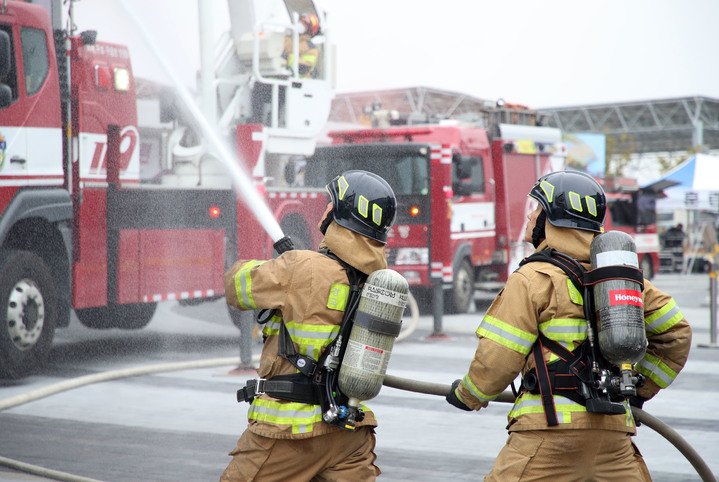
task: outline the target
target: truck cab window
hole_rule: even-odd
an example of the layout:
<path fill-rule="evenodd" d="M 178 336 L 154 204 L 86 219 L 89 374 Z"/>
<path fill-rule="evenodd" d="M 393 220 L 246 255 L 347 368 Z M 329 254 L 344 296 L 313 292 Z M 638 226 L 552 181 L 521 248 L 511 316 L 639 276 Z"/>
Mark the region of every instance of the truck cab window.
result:
<path fill-rule="evenodd" d="M 453 157 L 452 170 L 452 184 L 456 193 L 463 195 L 477 194 L 481 194 L 485 193 L 485 182 L 482 158 L 477 156 L 466 156 L 462 155 Z"/>
<path fill-rule="evenodd" d="M 21 30 L 21 38 L 26 90 L 27 95 L 30 96 L 38 92 L 44 83 L 48 75 L 49 69 L 49 63 L 46 37 L 44 31 L 33 28 L 23 27 Z"/>
<path fill-rule="evenodd" d="M 0 24 L 0 109 L 6 108 L 18 99 L 17 89 L 17 77 L 14 59 L 12 41 L 12 30 L 10 25 L 4 24 Z"/>

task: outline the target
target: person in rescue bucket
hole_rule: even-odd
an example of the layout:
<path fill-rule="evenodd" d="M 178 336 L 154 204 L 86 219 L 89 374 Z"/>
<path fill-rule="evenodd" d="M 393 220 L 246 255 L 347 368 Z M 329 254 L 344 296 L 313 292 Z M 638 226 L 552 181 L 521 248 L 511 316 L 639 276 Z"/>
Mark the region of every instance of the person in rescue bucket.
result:
<path fill-rule="evenodd" d="M 607 205 L 604 191 L 594 178 L 578 171 L 561 171 L 542 176 L 528 194 L 540 204 L 529 216 L 524 239 L 537 249 L 510 277 L 477 328 L 478 346 L 465 377 L 454 382 L 446 400 L 461 410 L 480 410 L 498 396 L 521 372 L 523 379 L 514 405 L 508 416 L 508 437 L 485 481 L 505 481 L 530 479 L 646 481 L 651 479 L 641 454 L 630 438 L 637 433 L 630 405 L 639 406 L 672 383 L 685 364 L 691 345 L 691 328 L 673 299 L 643 278 L 637 268 L 636 253 L 619 246 L 596 248 L 606 239 L 615 240 L 626 234 L 613 231 L 601 235 Z M 586 268 L 600 277 L 586 284 L 595 286 L 581 293 L 577 282 Z M 632 317 L 631 309 L 638 310 L 638 331 L 624 323 Z M 615 353 L 608 356 L 607 335 L 614 336 Z M 617 282 L 623 289 L 604 290 L 601 286 Z M 586 323 L 595 313 L 602 323 Z"/>
<path fill-rule="evenodd" d="M 362 403 L 362 416 L 351 424 L 329 416 L 328 406 L 338 406 L 332 398 L 340 394 L 327 375 L 332 353 L 345 316 L 368 274 L 386 267 L 385 247 L 388 232 L 395 219 L 396 198 L 388 183 L 374 173 L 353 169 L 337 177 L 326 186 L 329 196 L 327 208 L 317 227 L 325 235 L 317 252 L 306 250 L 289 250 L 269 261 L 239 260 L 225 273 L 225 291 L 227 303 L 242 310 L 275 309 L 275 315 L 264 325 L 263 334 L 265 339 L 258 370 L 260 380 L 250 380 L 238 393 L 238 401 L 249 401 L 248 425 L 231 454 L 233 458 L 219 480 L 225 481 L 268 480 L 374 480 L 381 472 L 375 464 L 375 415 Z"/>
<path fill-rule="evenodd" d="M 314 14 L 304 14 L 299 17 L 299 22 L 302 28 L 299 37 L 299 56 L 298 73 L 301 78 L 312 78 L 319 58 L 319 50 L 311 39 L 318 35 L 320 30 L 319 18 Z M 284 48 L 282 56 L 287 62 L 291 69 L 294 65 L 293 38 L 287 35 L 284 42 Z"/>

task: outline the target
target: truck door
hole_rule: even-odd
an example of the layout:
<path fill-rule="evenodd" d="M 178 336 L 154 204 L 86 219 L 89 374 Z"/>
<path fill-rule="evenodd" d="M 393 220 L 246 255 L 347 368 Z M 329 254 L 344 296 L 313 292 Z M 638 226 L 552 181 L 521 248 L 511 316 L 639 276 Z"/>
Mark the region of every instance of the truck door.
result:
<path fill-rule="evenodd" d="M 52 75 L 54 52 L 46 33 L 43 29 L 0 22 L 0 34 L 5 53 L 9 52 L 0 69 L 0 87 L 4 92 L 4 97 L 10 99 L 9 105 L 1 106 L 0 127 L 0 174 L 6 183 L 17 186 L 32 184 L 60 184 L 62 180 L 62 142 L 60 124 L 61 118 L 57 77 Z"/>

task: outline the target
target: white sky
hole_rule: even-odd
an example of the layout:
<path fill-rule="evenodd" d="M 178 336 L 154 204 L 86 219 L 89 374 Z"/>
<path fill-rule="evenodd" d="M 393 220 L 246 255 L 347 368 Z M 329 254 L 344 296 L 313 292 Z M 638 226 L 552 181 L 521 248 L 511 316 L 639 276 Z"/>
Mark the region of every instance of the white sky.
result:
<path fill-rule="evenodd" d="M 422 86 L 464 93 L 484 99 L 504 98 L 507 102 L 524 104 L 536 108 L 657 99 L 699 95 L 719 99 L 719 0 L 548 0 L 320 0 L 329 13 L 331 33 L 337 48 L 337 92 L 344 92 Z M 126 0 L 143 18 L 180 78 L 192 88 L 199 63 L 197 28 L 197 0 Z M 99 39 L 129 45 L 136 76 L 164 80 L 164 76 L 139 39 L 116 0 L 82 0 L 75 7 L 78 28 L 99 30 Z M 212 0 L 218 12 L 217 34 L 228 28 L 225 0 Z"/>

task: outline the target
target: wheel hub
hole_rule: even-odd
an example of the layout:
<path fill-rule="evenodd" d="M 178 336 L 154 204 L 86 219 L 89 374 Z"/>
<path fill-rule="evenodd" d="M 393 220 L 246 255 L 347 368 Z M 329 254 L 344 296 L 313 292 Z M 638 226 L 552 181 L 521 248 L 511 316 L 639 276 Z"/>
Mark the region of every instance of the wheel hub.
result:
<path fill-rule="evenodd" d="M 40 337 L 44 326 L 44 304 L 42 294 L 36 284 L 31 279 L 24 279 L 17 282 L 10 293 L 7 308 L 7 327 L 10 338 L 17 348 L 23 351 L 30 349 L 36 344 Z"/>

